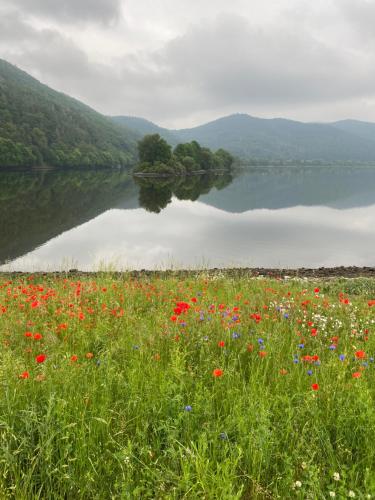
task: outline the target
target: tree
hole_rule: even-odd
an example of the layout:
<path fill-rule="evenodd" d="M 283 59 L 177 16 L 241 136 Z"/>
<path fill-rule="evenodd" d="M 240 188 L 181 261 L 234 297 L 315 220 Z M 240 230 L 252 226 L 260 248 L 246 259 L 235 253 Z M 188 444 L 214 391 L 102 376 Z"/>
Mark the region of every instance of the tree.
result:
<path fill-rule="evenodd" d="M 159 134 L 151 134 L 145 136 L 142 140 L 138 142 L 138 147 L 139 157 L 141 162 L 147 162 L 153 164 L 157 162 L 167 163 L 171 158 L 172 154 L 171 147 L 165 140 L 161 138 Z"/>

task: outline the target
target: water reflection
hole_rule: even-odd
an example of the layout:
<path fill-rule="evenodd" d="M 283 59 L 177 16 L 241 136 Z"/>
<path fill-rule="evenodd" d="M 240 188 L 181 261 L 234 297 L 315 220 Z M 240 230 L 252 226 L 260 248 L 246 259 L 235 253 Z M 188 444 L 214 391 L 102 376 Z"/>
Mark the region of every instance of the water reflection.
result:
<path fill-rule="evenodd" d="M 0 261 L 11 260 L 10 264 L 0 269 L 31 270 L 46 270 L 76 267 L 82 269 L 91 269 L 103 263 L 111 263 L 120 268 L 152 268 L 169 267 L 246 265 L 251 266 L 316 267 L 324 265 L 375 265 L 375 168 L 284 168 L 265 168 L 252 169 L 232 177 L 193 177 L 185 179 L 140 179 L 135 183 L 125 171 L 111 171 L 26 173 L 16 172 L 0 174 Z"/>
<path fill-rule="evenodd" d="M 136 184 L 140 187 L 139 194 L 139 205 L 148 211 L 158 213 L 170 204 L 173 196 L 180 200 L 189 200 L 194 201 L 198 199 L 201 195 L 209 193 L 214 186 L 217 190 L 221 190 L 228 186 L 233 180 L 233 175 L 229 173 L 219 175 L 210 174 L 202 175 L 196 175 L 184 177 L 154 178 L 145 178 L 139 177 L 135 178 Z"/>

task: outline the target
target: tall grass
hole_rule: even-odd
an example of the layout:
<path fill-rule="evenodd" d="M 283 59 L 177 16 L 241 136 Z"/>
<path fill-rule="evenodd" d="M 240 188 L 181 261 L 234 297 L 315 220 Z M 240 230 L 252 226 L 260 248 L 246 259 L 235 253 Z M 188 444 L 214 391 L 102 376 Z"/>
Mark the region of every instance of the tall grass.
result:
<path fill-rule="evenodd" d="M 375 365 L 375 333 L 374 280 L 317 282 L 215 277 L 194 274 L 186 278 L 137 279 L 102 273 L 94 277 L 17 276 L 0 278 L 0 332 L 2 341 L 0 375 L 3 394 L 0 403 L 0 498 L 35 499 L 195 499 L 338 498 L 375 496 Z M 38 364 L 37 355 L 47 356 Z"/>

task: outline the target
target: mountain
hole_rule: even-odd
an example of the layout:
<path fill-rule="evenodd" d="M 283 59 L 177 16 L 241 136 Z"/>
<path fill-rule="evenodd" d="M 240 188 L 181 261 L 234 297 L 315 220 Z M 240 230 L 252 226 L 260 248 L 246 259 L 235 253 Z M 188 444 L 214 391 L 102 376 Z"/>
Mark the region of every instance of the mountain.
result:
<path fill-rule="evenodd" d="M 162 137 L 170 144 L 173 146 L 177 145 L 180 141 L 177 134 L 176 136 L 172 131 L 165 128 L 161 127 L 150 121 L 143 118 L 128 116 L 117 116 L 112 118 L 113 121 L 118 124 L 126 127 L 135 131 L 141 137 L 148 134 L 154 134 L 158 133 Z"/>
<path fill-rule="evenodd" d="M 28 166 L 45 164 L 60 166 L 86 166 L 129 165 L 136 160 L 136 142 L 138 135 L 133 131 L 117 125 L 111 120 L 77 100 L 55 91 L 6 61 L 0 59 L 0 166 Z"/>
<path fill-rule="evenodd" d="M 375 140 L 375 123 L 359 121 L 357 120 L 344 120 L 332 123 L 333 126 L 341 130 L 348 132 L 361 138 L 367 140 L 374 142 Z"/>
<path fill-rule="evenodd" d="M 233 114 L 196 127 L 187 129 L 171 130 L 160 127 L 146 120 L 132 117 L 116 117 L 115 120 L 135 129 L 140 134 L 158 133 L 174 146 L 178 142 L 188 142 L 194 140 L 214 150 L 222 148 L 245 160 L 291 161 L 332 162 L 356 162 L 375 163 L 375 124 L 348 120 L 348 121 L 324 124 L 320 123 L 304 123 L 280 118 L 274 119 L 263 119 L 244 114 Z"/>
<path fill-rule="evenodd" d="M 222 118 L 195 128 L 176 131 L 181 141 L 196 140 L 202 144 L 214 149 L 221 147 L 240 157 L 245 159 L 249 158 L 295 160 L 350 161 L 375 162 L 375 134 L 373 141 L 348 130 L 341 129 L 330 124 L 303 123 L 284 119 L 265 119 L 255 118 L 245 114 L 237 114 Z"/>

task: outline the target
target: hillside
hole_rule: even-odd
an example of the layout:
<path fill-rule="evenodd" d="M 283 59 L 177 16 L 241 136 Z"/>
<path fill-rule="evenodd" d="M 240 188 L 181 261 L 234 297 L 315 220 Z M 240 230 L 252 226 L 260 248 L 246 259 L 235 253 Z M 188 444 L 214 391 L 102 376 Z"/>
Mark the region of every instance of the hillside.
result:
<path fill-rule="evenodd" d="M 375 123 L 366 122 L 355 120 L 343 120 L 331 124 L 341 130 L 345 131 L 362 138 L 374 142 L 375 140 Z"/>
<path fill-rule="evenodd" d="M 222 147 L 242 158 L 249 158 L 293 160 L 353 161 L 370 162 L 375 161 L 375 133 L 373 141 L 348 130 L 344 130 L 329 124 L 304 123 L 283 119 L 262 119 L 243 114 L 238 114 L 222 118 L 201 126 L 177 131 L 180 140 L 187 141 L 194 139 L 209 147 L 214 148 Z"/>
<path fill-rule="evenodd" d="M 170 144 L 173 146 L 177 145 L 179 143 L 179 139 L 178 135 L 167 129 L 159 126 L 152 122 L 143 118 L 128 116 L 117 116 L 112 118 L 113 121 L 118 124 L 134 131 L 141 137 L 148 134 L 154 134 L 158 133 L 162 137 Z"/>
<path fill-rule="evenodd" d="M 193 128 L 176 130 L 169 130 L 158 126 L 146 120 L 132 117 L 116 117 L 115 121 L 120 122 L 132 128 L 140 135 L 158 133 L 169 142 L 174 145 L 178 142 L 187 142 L 195 140 L 204 146 L 214 149 L 223 148 L 235 155 L 245 160 L 267 160 L 325 162 L 356 162 L 375 163 L 375 124 L 349 120 L 330 124 L 312 123 L 305 123 L 283 119 L 262 119 L 243 114 L 234 114 Z"/>
<path fill-rule="evenodd" d="M 91 166 L 128 165 L 134 162 L 136 154 L 136 144 L 137 134 L 115 124 L 110 120 L 82 103 L 50 88 L 6 61 L 0 59 L 0 166 L 28 166 L 45 164 L 59 166 Z"/>

